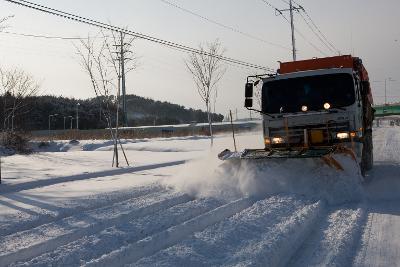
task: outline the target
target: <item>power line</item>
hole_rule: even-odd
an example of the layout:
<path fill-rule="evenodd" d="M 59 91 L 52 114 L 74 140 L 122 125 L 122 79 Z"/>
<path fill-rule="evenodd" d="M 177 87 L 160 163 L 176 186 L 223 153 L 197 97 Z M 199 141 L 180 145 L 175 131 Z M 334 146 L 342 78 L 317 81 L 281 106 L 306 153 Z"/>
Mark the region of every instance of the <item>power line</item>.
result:
<path fill-rule="evenodd" d="M 178 9 L 184 12 L 192 15 L 216 25 L 247 37 L 267 44 L 287 50 L 291 48 L 288 48 L 288 47 L 268 41 L 258 37 L 242 31 L 231 26 L 223 24 L 219 22 L 199 14 L 192 11 L 169 1 L 165 0 L 159 0 L 162 2 L 170 6 Z"/>
<path fill-rule="evenodd" d="M 290 22 L 284 15 L 281 10 L 276 7 L 269 2 L 265 0 L 259 0 L 263 2 L 270 7 L 275 10 L 275 15 L 281 15 L 286 21 L 290 23 Z"/>
<path fill-rule="evenodd" d="M 331 47 L 336 51 L 336 53 L 340 54 L 340 52 L 333 44 L 323 33 L 320 29 L 312 19 L 311 17 L 305 9 L 303 8 L 302 10 L 310 21 L 315 28 L 320 34 L 322 37 L 326 42 Z"/>
<path fill-rule="evenodd" d="M 81 40 L 86 39 L 88 38 L 74 37 L 66 37 L 56 36 L 38 35 L 30 34 L 20 33 L 5 31 L 0 31 L 0 33 L 2 33 L 14 35 L 28 37 L 40 38 L 47 39 L 52 39 L 69 40 Z M 93 37 L 88 37 L 91 38 Z"/>
<path fill-rule="evenodd" d="M 322 55 L 326 56 L 328 55 L 310 41 L 296 28 L 294 28 L 294 31 L 305 41 Z M 283 14 L 281 10 L 280 10 L 269 2 L 265 0 L 260 0 L 270 7 L 275 10 L 275 14 L 283 17 L 287 23 L 291 24 L 291 21 Z M 300 6 L 297 2 L 293 1 L 296 4 Z M 282 1 L 284 2 L 287 3 L 290 3 L 286 1 Z"/>
<path fill-rule="evenodd" d="M 325 56 L 329 56 L 319 48 L 305 37 L 299 30 L 298 31 L 296 27 L 295 30 L 295 32 L 300 36 L 311 46 L 321 54 Z"/>
<path fill-rule="evenodd" d="M 276 11 L 281 14 L 283 13 L 277 8 L 267 1 L 265 0 L 260 0 L 272 8 L 276 10 L 274 11 Z"/>
<path fill-rule="evenodd" d="M 213 55 L 207 52 L 202 51 L 188 46 L 154 37 L 149 35 L 143 34 L 129 30 L 123 28 L 100 22 L 80 16 L 69 13 L 38 4 L 23 0 L 3 0 L 5 1 L 25 7 L 60 17 L 66 19 L 100 28 L 108 30 L 127 34 L 128 35 L 142 39 L 180 50 L 184 52 L 202 54 L 215 57 L 221 60 L 235 64 L 241 65 L 250 68 L 258 69 L 260 70 L 274 72 L 273 68 L 266 67 L 227 57 Z"/>
<path fill-rule="evenodd" d="M 307 11 L 304 7 L 294 0 L 292 0 L 293 2 L 294 3 L 300 7 L 301 7 L 301 11 L 306 15 L 308 19 L 321 36 L 325 41 L 334 51 L 336 53 L 340 54 L 340 52 L 326 36 L 320 29 L 313 20 Z M 283 2 L 287 4 L 288 4 L 288 1 L 286 0 L 280 0 Z M 306 19 L 303 17 L 302 15 L 303 19 Z M 307 22 L 306 23 L 309 25 Z M 320 38 L 319 36 L 318 38 Z"/>
<path fill-rule="evenodd" d="M 309 28 L 314 34 L 321 42 L 321 43 L 325 45 L 324 46 L 328 48 L 328 50 L 329 50 L 334 53 L 338 53 L 337 52 L 334 48 L 333 50 L 332 47 L 328 44 L 324 40 L 315 30 L 306 19 L 303 15 L 303 14 L 299 12 L 299 14 L 302 18 L 303 20 Z"/>

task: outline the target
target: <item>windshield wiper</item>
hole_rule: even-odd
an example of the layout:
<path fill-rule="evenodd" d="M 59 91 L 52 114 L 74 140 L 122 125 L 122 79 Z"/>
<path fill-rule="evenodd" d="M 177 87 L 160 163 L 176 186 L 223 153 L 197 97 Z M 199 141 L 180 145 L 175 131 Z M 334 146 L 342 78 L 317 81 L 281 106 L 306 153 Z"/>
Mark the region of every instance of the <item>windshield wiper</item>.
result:
<path fill-rule="evenodd" d="M 269 114 L 262 111 L 251 108 L 248 108 L 246 107 L 247 110 L 250 110 L 258 112 L 264 115 L 266 115 L 274 119 L 277 118 Z"/>
<path fill-rule="evenodd" d="M 319 109 L 314 111 L 321 112 L 337 113 L 339 111 L 337 110 L 348 111 L 345 108 L 341 107 L 334 107 L 336 108 L 323 109 Z"/>
<path fill-rule="evenodd" d="M 337 111 L 338 110 L 347 111 L 345 108 L 341 107 L 334 107 L 336 108 L 331 108 L 328 110 L 336 110 Z"/>

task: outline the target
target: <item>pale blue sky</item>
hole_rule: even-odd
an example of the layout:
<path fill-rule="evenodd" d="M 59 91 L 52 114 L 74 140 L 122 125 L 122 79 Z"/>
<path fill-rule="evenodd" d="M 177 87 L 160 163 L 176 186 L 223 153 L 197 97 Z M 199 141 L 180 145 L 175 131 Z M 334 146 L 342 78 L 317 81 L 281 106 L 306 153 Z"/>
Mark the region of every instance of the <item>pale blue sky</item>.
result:
<path fill-rule="evenodd" d="M 33 0 L 38 3 L 104 22 L 110 21 L 116 26 L 127 26 L 132 30 L 194 47 L 200 42 L 211 41 L 219 38 L 227 50 L 226 56 L 276 69 L 278 65 L 277 61 L 287 61 L 291 59 L 291 51 L 249 38 L 207 22 L 168 5 L 159 0 L 119 0 L 115 1 L 85 0 L 52 1 L 48 0 Z M 343 54 L 351 53 L 362 58 L 373 81 L 381 81 L 388 77 L 400 81 L 400 4 L 398 0 L 373 1 L 369 0 L 340 0 L 332 1 L 310 0 L 298 0 L 305 8 L 322 31 Z M 19 67 L 33 74 L 42 83 L 42 93 L 86 98 L 95 96 L 88 79 L 81 69 L 71 41 L 42 39 L 16 36 L 0 32 L 0 66 L 5 67 Z M 169 101 L 189 107 L 204 108 L 191 79 L 183 63 L 184 53 L 138 39 L 135 45 L 136 52 L 141 58 L 141 65 L 139 69 L 129 74 L 127 78 L 128 93 Z M 290 48 L 290 25 L 260 0 L 169 0 L 175 3 L 209 18 L 257 37 Z M 15 15 L 9 22 L 8 31 L 20 33 L 71 37 L 97 34 L 97 29 L 21 7 L 0 0 L 0 16 Z M 228 66 L 228 71 L 219 85 L 218 112 L 226 114 L 228 110 L 237 108 L 243 113 L 243 89 L 246 76 L 257 71 Z M 333 55 L 310 31 L 299 15 L 295 15 L 296 27 L 309 41 L 329 55 Z M 297 35 L 298 59 L 323 56 L 311 46 L 301 37 Z M 388 101 L 400 101 L 400 82 L 389 82 L 388 87 Z M 384 92 L 382 82 L 373 83 L 376 103 L 382 103 Z M 268 1 L 279 8 L 287 8 L 285 1 L 279 0 Z"/>

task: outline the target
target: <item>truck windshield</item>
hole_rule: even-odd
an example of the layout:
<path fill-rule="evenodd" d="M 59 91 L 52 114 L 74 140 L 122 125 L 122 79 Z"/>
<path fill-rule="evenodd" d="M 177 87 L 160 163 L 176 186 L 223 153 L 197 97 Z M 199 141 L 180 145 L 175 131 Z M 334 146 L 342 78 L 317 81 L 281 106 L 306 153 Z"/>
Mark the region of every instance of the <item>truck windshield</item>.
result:
<path fill-rule="evenodd" d="M 315 111 L 322 110 L 325 103 L 329 103 L 332 108 L 336 108 L 348 106 L 355 102 L 355 93 L 353 79 L 351 74 L 341 73 L 339 74 L 332 74 L 313 76 L 285 79 L 265 82 L 262 89 L 262 108 L 263 112 L 272 114 L 277 113 L 298 112 L 302 112 L 302 106 L 307 106 L 308 111 L 312 110 Z"/>

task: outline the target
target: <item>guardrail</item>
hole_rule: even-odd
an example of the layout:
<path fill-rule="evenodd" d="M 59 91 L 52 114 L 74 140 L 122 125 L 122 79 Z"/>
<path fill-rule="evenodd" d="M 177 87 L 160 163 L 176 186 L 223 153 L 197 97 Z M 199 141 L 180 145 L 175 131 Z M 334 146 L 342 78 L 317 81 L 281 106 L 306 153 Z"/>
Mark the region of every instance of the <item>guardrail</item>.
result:
<path fill-rule="evenodd" d="M 372 107 L 375 109 L 375 117 L 382 117 L 396 115 L 400 115 L 400 105 L 383 105 L 381 106 L 376 106 Z"/>
<path fill-rule="evenodd" d="M 208 123 L 194 123 L 190 124 L 170 125 L 149 126 L 129 127 L 123 127 L 119 128 L 119 134 L 120 138 L 142 138 L 163 137 L 199 135 L 209 135 L 209 128 Z M 32 131 L 31 134 L 34 139 L 46 139 L 50 138 L 57 139 L 110 139 L 110 129 L 77 130 L 55 130 L 47 131 L 49 130 Z M 236 121 L 233 123 L 235 131 L 241 132 L 242 131 L 249 131 L 257 129 L 257 127 L 261 127 L 261 120 L 252 120 L 250 121 Z M 223 122 L 221 123 L 213 123 L 213 132 L 218 133 L 231 131 L 231 127 L 230 122 Z"/>

